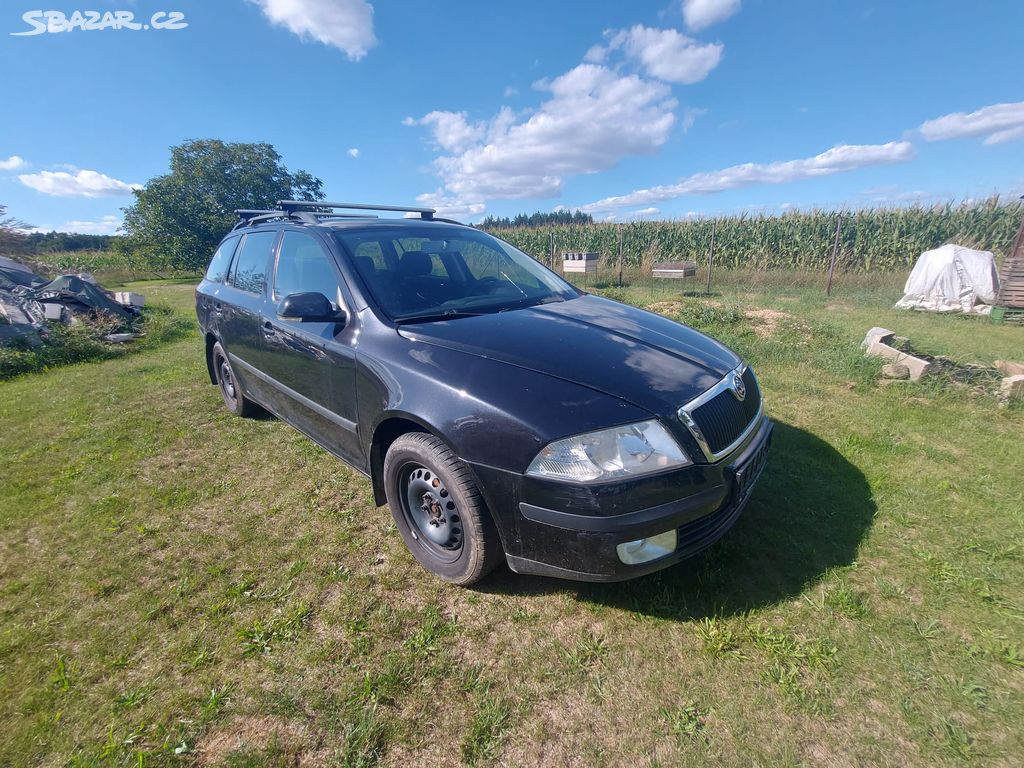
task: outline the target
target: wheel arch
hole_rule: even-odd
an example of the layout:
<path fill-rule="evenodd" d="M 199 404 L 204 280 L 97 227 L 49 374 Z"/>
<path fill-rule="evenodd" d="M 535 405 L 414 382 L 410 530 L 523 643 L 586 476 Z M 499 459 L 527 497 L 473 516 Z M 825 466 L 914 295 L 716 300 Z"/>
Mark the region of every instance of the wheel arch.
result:
<path fill-rule="evenodd" d="M 416 432 L 429 434 L 441 440 L 451 448 L 450 443 L 435 429 L 409 414 L 403 413 L 393 413 L 383 417 L 373 429 L 368 455 L 370 472 L 375 503 L 379 506 L 387 504 L 383 475 L 384 459 L 392 443 L 402 435 Z"/>
<path fill-rule="evenodd" d="M 384 459 L 391 444 L 402 435 L 412 432 L 420 432 L 432 435 L 445 444 L 453 454 L 462 459 L 462 454 L 456 445 L 440 430 L 418 417 L 406 412 L 393 412 L 383 415 L 374 430 L 368 454 L 370 458 L 370 476 L 374 490 L 374 503 L 381 507 L 387 504 L 387 495 L 384 489 Z M 496 516 L 490 500 L 490 495 L 471 465 L 467 463 L 470 475 L 478 488 L 488 515 L 498 529 L 500 535 L 504 541 L 505 530 Z"/>
<path fill-rule="evenodd" d="M 431 435 L 443 443 L 458 457 L 464 461 L 461 453 L 442 431 L 412 414 L 405 412 L 392 412 L 383 415 L 373 430 L 368 452 L 370 474 L 375 502 L 379 507 L 388 504 L 384 484 L 384 459 L 388 449 L 397 438 L 408 433 L 423 433 Z M 481 495 L 488 516 L 497 531 L 504 550 L 506 532 L 505 527 L 496 516 L 491 502 L 489 490 L 483 484 L 472 466 L 467 463 L 468 470 Z"/>

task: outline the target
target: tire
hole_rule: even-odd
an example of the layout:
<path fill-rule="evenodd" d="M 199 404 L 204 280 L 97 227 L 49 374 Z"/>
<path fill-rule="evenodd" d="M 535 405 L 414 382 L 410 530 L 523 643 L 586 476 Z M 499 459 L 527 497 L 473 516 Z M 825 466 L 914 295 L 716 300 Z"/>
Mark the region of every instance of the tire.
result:
<path fill-rule="evenodd" d="M 465 586 L 478 582 L 502 560 L 503 552 L 494 524 L 468 468 L 439 438 L 423 433 L 409 433 L 396 438 L 387 452 L 384 464 L 384 483 L 389 506 L 398 529 L 411 553 L 427 571 L 450 583 Z"/>
<path fill-rule="evenodd" d="M 251 417 L 256 415 L 260 409 L 254 402 L 245 397 L 236 379 L 228 357 L 219 341 L 215 342 L 212 352 L 213 366 L 218 387 L 226 406 L 230 412 L 237 416 L 244 417 Z"/>

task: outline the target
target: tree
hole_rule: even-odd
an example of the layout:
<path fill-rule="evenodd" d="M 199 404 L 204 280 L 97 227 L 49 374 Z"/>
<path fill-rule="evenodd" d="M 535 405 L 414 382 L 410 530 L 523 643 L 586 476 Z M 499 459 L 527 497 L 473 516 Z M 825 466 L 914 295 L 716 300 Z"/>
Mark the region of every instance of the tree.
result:
<path fill-rule="evenodd" d="M 218 242 L 237 220 L 234 210 L 274 208 L 281 199 L 322 200 L 323 196 L 321 180 L 304 171 L 289 173 L 273 146 L 267 143 L 226 143 L 219 140 L 192 140 L 171 148 L 170 173 L 150 179 L 143 189 L 135 191 L 135 203 L 126 209 L 123 227 L 126 236 L 118 241 L 117 247 L 130 253 L 132 260 L 156 268 L 167 267 L 184 270 L 200 270 L 206 265 Z"/>
<path fill-rule="evenodd" d="M 19 253 L 25 249 L 27 239 L 26 230 L 32 227 L 22 221 L 10 216 L 6 216 L 6 205 L 0 204 L 0 255 L 7 253 Z"/>
<path fill-rule="evenodd" d="M 497 229 L 515 227 L 534 227 L 548 225 L 593 224 L 593 217 L 589 214 L 579 210 L 571 211 L 565 209 L 551 212 L 537 212 L 528 215 L 523 213 L 518 214 L 514 218 L 489 216 L 482 220 L 478 226 L 484 229 Z"/>
<path fill-rule="evenodd" d="M 118 237 L 110 235 L 99 235 L 59 232 L 55 231 L 45 232 L 34 231 L 28 234 L 25 240 L 26 251 L 35 254 L 74 251 L 96 251 L 109 250 Z"/>

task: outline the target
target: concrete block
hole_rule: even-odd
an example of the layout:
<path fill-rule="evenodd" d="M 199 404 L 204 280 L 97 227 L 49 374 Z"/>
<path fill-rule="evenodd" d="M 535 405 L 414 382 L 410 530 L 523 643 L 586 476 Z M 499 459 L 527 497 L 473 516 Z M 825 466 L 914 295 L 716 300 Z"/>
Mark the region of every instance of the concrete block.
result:
<path fill-rule="evenodd" d="M 904 353 L 885 344 L 876 341 L 869 346 L 866 355 L 871 356 L 877 356 L 885 358 L 893 362 L 904 365 L 908 368 L 910 380 L 916 381 L 928 372 L 931 366 L 929 362 Z"/>
<path fill-rule="evenodd" d="M 995 368 L 1006 377 L 1017 376 L 1024 375 L 1024 364 L 1010 361 L 997 360 L 993 363 Z"/>
<path fill-rule="evenodd" d="M 143 307 L 145 304 L 145 299 L 143 295 L 133 292 L 122 291 L 114 293 L 114 300 L 121 305 L 126 306 Z"/>
<path fill-rule="evenodd" d="M 65 310 L 62 304 L 50 302 L 43 302 L 42 304 L 45 320 L 62 321 L 63 319 Z"/>
<path fill-rule="evenodd" d="M 895 337 L 895 333 L 887 329 L 879 327 L 872 327 L 867 333 L 864 340 L 861 345 L 862 349 L 868 349 L 874 341 L 886 344 Z"/>
<path fill-rule="evenodd" d="M 886 379 L 897 380 L 905 380 L 910 378 L 910 371 L 909 367 L 901 363 L 891 363 L 883 366 L 881 373 L 882 377 Z"/>
<path fill-rule="evenodd" d="M 1001 384 L 999 398 L 1002 403 L 1007 403 L 1024 399 L 1024 375 L 1014 375 L 1003 378 Z"/>

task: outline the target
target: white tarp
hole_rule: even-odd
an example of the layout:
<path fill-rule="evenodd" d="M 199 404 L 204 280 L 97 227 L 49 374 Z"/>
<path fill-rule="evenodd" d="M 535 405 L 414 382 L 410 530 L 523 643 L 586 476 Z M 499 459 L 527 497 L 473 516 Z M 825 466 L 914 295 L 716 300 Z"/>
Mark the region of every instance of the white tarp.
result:
<path fill-rule="evenodd" d="M 952 244 L 947 244 L 938 248 L 923 252 L 916 263 L 907 281 L 902 299 L 895 304 L 896 308 L 925 310 L 939 312 L 989 313 L 998 292 L 999 281 L 994 257 L 991 252 L 975 250 Z"/>

